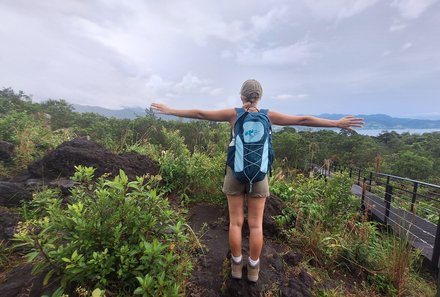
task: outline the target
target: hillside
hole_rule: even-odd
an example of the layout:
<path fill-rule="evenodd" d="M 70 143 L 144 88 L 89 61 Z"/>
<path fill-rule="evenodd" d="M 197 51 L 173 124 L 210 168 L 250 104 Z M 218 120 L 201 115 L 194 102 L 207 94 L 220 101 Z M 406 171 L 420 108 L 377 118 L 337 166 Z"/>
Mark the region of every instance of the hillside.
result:
<path fill-rule="evenodd" d="M 364 129 L 433 129 L 440 128 L 440 120 L 415 119 L 409 118 L 398 118 L 383 114 L 374 114 L 368 115 L 364 114 L 354 115 L 365 119 L 365 125 Z M 97 106 L 90 106 L 73 104 L 74 110 L 81 113 L 88 112 L 93 112 L 108 117 L 113 117 L 121 119 L 133 119 L 139 116 L 144 116 L 146 113 L 146 109 L 139 107 L 128 107 L 117 110 L 109 109 Z M 320 114 L 315 116 L 330 119 L 339 119 L 347 114 Z M 163 119 L 175 119 L 177 117 L 160 115 L 159 117 Z"/>

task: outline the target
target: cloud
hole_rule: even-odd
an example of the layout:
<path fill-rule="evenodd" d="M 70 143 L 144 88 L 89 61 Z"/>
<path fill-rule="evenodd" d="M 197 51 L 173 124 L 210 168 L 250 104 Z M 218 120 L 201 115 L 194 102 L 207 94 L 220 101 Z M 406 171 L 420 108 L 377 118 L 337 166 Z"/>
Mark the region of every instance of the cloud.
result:
<path fill-rule="evenodd" d="M 239 64 L 248 65 L 269 65 L 273 66 L 297 64 L 306 64 L 313 55 L 313 49 L 316 45 L 306 41 L 300 41 L 289 45 L 260 49 L 256 48 L 252 45 L 239 50 L 236 55 L 236 60 Z"/>
<path fill-rule="evenodd" d="M 406 19 L 415 19 L 419 17 L 428 7 L 434 4 L 438 0 L 394 0 L 391 5 L 392 6 L 397 8 L 401 16 L 402 17 Z"/>
<path fill-rule="evenodd" d="M 306 5 L 312 12 L 315 16 L 321 19 L 332 20 L 340 20 L 344 19 L 349 18 L 362 12 L 368 8 L 374 5 L 379 0 L 334 0 L 330 1 L 314 0 L 305 0 Z"/>
<path fill-rule="evenodd" d="M 280 94 L 275 96 L 274 98 L 275 100 L 284 101 L 299 101 L 304 99 L 310 96 L 309 95 L 309 94 L 304 93 L 301 93 L 297 94 Z"/>
<path fill-rule="evenodd" d="M 397 20 L 395 20 L 392 24 L 389 29 L 390 32 L 400 31 L 406 28 L 407 27 L 406 24 L 403 23 Z"/>
<path fill-rule="evenodd" d="M 157 1 L 134 0 L 125 2 L 115 0 L 99 1 L 50 1 L 0 0 L 0 38 L 6 44 L 0 48 L 0 87 L 11 87 L 34 95 L 34 99 L 65 98 L 73 103 L 90 104 L 109 107 L 145 105 L 150 98 L 160 98 L 179 107 L 192 106 L 211 108 L 224 103 L 224 107 L 240 105 L 237 84 L 250 77 L 258 77 L 267 88 L 266 96 L 275 95 L 276 99 L 266 104 L 282 105 L 286 112 L 314 113 L 323 108 L 346 110 L 346 105 L 340 103 L 345 94 L 354 95 L 369 94 L 373 98 L 369 108 L 385 113 L 411 108 L 411 112 L 421 112 L 427 108 L 438 112 L 438 77 L 440 72 L 439 41 L 435 28 L 440 26 L 438 15 L 439 1 L 427 0 L 342 0 L 258 1 L 238 0 L 232 5 L 224 1 L 210 2 L 201 0 Z M 395 104 L 400 95 L 413 99 L 413 105 Z M 303 99 L 306 92 L 319 103 L 313 105 Z M 422 99 L 425 104 L 414 104 Z M 332 101 L 319 101 L 325 97 Z M 353 103 L 353 109 L 361 108 Z"/>
<path fill-rule="evenodd" d="M 268 12 L 264 15 L 255 15 L 251 17 L 252 31 L 260 33 L 262 32 L 271 30 L 279 20 L 284 18 L 288 9 L 285 7 L 276 7 L 274 8 L 273 8 Z"/>
<path fill-rule="evenodd" d="M 148 97 L 160 97 L 175 98 L 189 96 L 209 95 L 213 96 L 217 96 L 223 93 L 222 88 L 213 87 L 210 80 L 201 79 L 197 76 L 191 72 L 189 72 L 183 76 L 180 81 L 176 82 L 177 81 L 167 80 L 156 74 L 150 76 L 145 83 L 145 87 Z"/>
<path fill-rule="evenodd" d="M 223 59 L 227 59 L 232 57 L 235 55 L 229 50 L 222 50 L 221 54 L 220 55 L 221 58 Z"/>
<path fill-rule="evenodd" d="M 412 47 L 414 45 L 410 42 L 405 43 L 403 46 L 402 44 L 401 50 L 404 51 L 405 51 Z"/>

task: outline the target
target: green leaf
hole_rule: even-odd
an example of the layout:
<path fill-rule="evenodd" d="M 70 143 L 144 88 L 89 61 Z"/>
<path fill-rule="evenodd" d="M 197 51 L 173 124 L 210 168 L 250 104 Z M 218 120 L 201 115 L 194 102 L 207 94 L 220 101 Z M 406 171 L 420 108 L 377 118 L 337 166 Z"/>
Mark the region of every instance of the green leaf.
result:
<path fill-rule="evenodd" d="M 37 251 L 33 252 L 32 252 L 26 255 L 28 262 L 32 262 L 39 254 L 39 252 Z"/>
<path fill-rule="evenodd" d="M 135 289 L 134 294 L 138 295 L 142 295 L 144 292 L 143 288 L 141 287 L 139 287 Z"/>
<path fill-rule="evenodd" d="M 106 292 L 98 288 L 96 288 L 92 293 L 92 297 L 99 297 L 104 296 L 102 295 Z"/>
<path fill-rule="evenodd" d="M 52 269 L 45 275 L 43 282 L 43 285 L 47 285 L 50 279 L 55 271 L 56 270 Z"/>
<path fill-rule="evenodd" d="M 51 297 L 60 297 L 62 296 L 64 292 L 64 288 L 63 287 L 59 287 L 54 293 L 52 293 Z"/>

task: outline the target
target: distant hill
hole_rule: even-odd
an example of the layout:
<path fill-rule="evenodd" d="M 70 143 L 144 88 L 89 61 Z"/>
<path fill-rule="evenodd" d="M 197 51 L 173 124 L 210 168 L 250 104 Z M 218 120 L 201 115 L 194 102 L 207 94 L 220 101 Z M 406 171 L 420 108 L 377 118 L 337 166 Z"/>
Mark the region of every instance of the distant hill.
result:
<path fill-rule="evenodd" d="M 440 120 L 429 120 L 405 118 L 396 118 L 383 114 L 377 114 L 367 115 L 359 114 L 361 115 L 354 115 L 365 119 L 365 124 L 364 129 L 440 129 Z M 78 112 L 93 112 L 108 117 L 114 117 L 122 119 L 133 119 L 139 116 L 145 116 L 147 113 L 145 109 L 140 107 L 128 107 L 118 110 L 109 109 L 96 106 L 78 105 L 73 103 L 74 110 Z M 319 117 L 329 119 L 339 119 L 346 115 L 342 114 L 321 114 L 316 116 Z M 184 120 L 173 116 L 159 115 L 155 115 L 163 119 L 177 119 Z"/>
<path fill-rule="evenodd" d="M 399 118 L 395 118 L 384 114 L 380 114 L 366 115 L 361 114 L 354 116 L 364 118 L 365 124 L 364 129 L 435 129 L 440 128 L 440 120 L 425 120 L 421 119 Z M 341 114 L 322 114 L 317 116 L 320 117 L 330 119 L 338 119 L 346 115 Z"/>
<path fill-rule="evenodd" d="M 114 117 L 120 119 L 133 119 L 140 116 L 141 117 L 147 115 L 146 109 L 139 107 L 128 107 L 121 109 L 116 110 L 112 109 L 109 109 L 97 106 L 80 105 L 76 104 L 72 104 L 74 111 L 82 113 L 89 112 L 96 113 L 106 117 Z M 174 116 L 164 115 L 160 115 L 156 114 L 157 117 L 168 120 L 178 120 L 179 118 Z"/>
<path fill-rule="evenodd" d="M 71 104 L 74 108 L 74 110 L 81 113 L 90 112 L 96 113 L 107 117 L 114 117 L 122 119 L 132 119 L 137 117 L 135 116 L 145 116 L 146 114 L 145 109 L 140 107 L 129 107 L 122 109 L 117 110 L 109 109 L 97 106 L 93 106 L 83 105 Z"/>

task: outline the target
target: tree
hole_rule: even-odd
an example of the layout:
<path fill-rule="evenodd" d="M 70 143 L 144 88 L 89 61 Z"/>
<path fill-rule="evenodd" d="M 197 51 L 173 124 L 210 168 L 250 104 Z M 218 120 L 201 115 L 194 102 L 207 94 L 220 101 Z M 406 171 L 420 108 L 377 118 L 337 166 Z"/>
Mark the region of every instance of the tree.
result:
<path fill-rule="evenodd" d="M 433 160 L 427 157 L 423 156 L 411 151 L 405 151 L 404 153 L 400 154 L 395 162 L 391 164 L 391 168 L 394 174 L 400 176 L 414 179 L 423 180 L 427 179 L 433 172 Z"/>
<path fill-rule="evenodd" d="M 55 130 L 62 128 L 67 128 L 72 126 L 74 121 L 73 106 L 64 100 L 62 99 L 58 100 L 48 99 L 40 104 L 43 112 L 49 114 L 51 117 L 51 127 Z"/>

